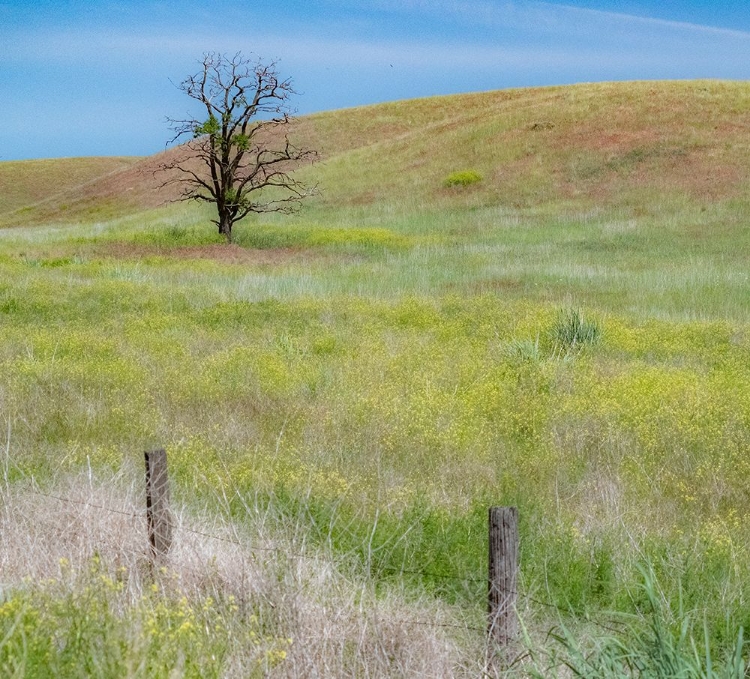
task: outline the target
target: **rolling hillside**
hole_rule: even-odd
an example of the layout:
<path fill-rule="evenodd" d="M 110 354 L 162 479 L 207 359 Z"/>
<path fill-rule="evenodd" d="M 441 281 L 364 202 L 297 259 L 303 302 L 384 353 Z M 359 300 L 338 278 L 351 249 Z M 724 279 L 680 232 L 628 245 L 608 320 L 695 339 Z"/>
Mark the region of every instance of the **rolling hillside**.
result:
<path fill-rule="evenodd" d="M 746 196 L 750 182 L 750 84 L 730 82 L 694 81 L 613 83 L 512 90 L 414 100 L 322 113 L 300 119 L 295 134 L 298 141 L 320 151 L 323 162 L 305 173 L 323 189 L 318 204 L 325 207 L 405 204 L 416 210 L 455 205 L 529 207 L 548 205 L 596 206 L 604 204 L 635 208 L 651 196 L 660 203 L 673 197 L 703 203 Z M 157 206 L 171 197 L 154 174 L 160 155 L 136 161 L 129 159 L 79 159 L 0 164 L 0 223 L 6 226 L 16 223 L 101 218 Z M 480 171 L 485 180 L 467 192 L 450 191 L 442 185 L 447 173 L 468 168 Z M 170 155 L 182 152 L 178 148 L 165 152 Z"/>

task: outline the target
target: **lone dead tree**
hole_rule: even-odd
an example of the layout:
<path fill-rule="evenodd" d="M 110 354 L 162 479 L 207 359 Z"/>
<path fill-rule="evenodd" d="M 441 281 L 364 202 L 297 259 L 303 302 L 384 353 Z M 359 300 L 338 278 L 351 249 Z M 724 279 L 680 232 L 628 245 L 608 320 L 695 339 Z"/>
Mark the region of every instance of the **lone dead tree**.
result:
<path fill-rule="evenodd" d="M 231 243 L 233 225 L 251 213 L 272 212 L 291 213 L 298 208 L 301 200 L 314 190 L 293 177 L 292 172 L 299 164 L 316 159 L 315 151 L 298 148 L 290 142 L 288 134 L 291 122 L 289 100 L 294 93 L 290 79 L 281 80 L 274 61 L 268 64 L 244 58 L 239 52 L 232 57 L 218 53 L 205 53 L 199 72 L 186 78 L 178 87 L 190 97 L 198 101 L 205 110 L 206 117 L 181 120 L 168 119 L 175 134 L 170 144 L 188 135 L 186 152 L 160 166 L 159 171 L 168 172 L 168 177 L 162 185 L 179 184 L 182 189 L 178 200 L 195 200 L 215 204 L 218 215 L 214 222 L 227 241 Z"/>

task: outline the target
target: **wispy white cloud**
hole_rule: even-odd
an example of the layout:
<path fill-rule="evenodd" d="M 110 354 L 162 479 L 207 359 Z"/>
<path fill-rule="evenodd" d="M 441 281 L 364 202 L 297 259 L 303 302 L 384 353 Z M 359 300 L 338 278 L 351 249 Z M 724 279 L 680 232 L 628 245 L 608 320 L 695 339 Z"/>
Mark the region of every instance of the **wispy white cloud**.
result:
<path fill-rule="evenodd" d="M 561 29 L 573 23 L 580 28 L 603 24 L 635 25 L 653 29 L 685 31 L 710 35 L 750 39 L 750 32 L 696 23 L 671 20 L 655 17 L 581 7 L 565 3 L 547 2 L 540 0 L 504 0 L 500 2 L 491 2 L 487 0 L 374 0 L 361 5 L 395 13 L 414 13 L 447 16 L 476 23 L 514 28 L 542 28 Z"/>
<path fill-rule="evenodd" d="M 580 18 L 596 19 L 623 24 L 636 25 L 658 29 L 664 29 L 697 33 L 722 37 L 730 37 L 750 40 L 750 32 L 702 24 L 637 15 L 578 7 L 570 5 L 553 3 L 536 2 L 532 4 L 549 7 L 552 11 L 560 11 L 568 13 L 572 16 Z"/>

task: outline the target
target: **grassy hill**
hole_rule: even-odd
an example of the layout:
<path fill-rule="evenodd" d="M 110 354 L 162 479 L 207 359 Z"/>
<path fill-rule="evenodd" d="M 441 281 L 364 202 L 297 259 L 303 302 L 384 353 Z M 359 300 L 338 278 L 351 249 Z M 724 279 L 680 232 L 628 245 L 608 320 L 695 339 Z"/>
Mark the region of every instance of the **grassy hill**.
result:
<path fill-rule="evenodd" d="M 203 207 L 165 204 L 152 175 L 159 158 L 141 159 L 121 169 L 103 163 L 100 175 L 37 204 L 29 180 L 0 217 L 0 396 L 2 576 L 11 593 L 0 609 L 0 667 L 11 676 L 18 656 L 53 677 L 94 658 L 114 676 L 157 676 L 239 675 L 300 676 L 478 676 L 483 659 L 487 506 L 514 504 L 521 514 L 521 611 L 535 651 L 556 648 L 546 633 L 562 621 L 589 650 L 601 648 L 599 622 L 630 645 L 656 635 L 692 652 L 682 627 L 721 658 L 750 620 L 750 528 L 747 451 L 750 446 L 750 278 L 749 86 L 740 82 L 600 84 L 497 92 L 409 101 L 308 116 L 298 122 L 297 137 L 322 151 L 322 162 L 303 171 L 323 192 L 292 218 L 266 214 L 239 224 L 236 245 L 222 245 Z M 142 449 L 166 446 L 180 523 L 175 554 L 161 575 L 144 566 L 140 528 Z M 473 170 L 483 179 L 465 186 L 446 186 L 447 176 Z M 38 164 L 0 166 L 5 183 Z M 31 574 L 39 586 L 18 587 Z"/>
<path fill-rule="evenodd" d="M 750 87 L 743 83 L 710 81 L 610 83 L 511 90 L 404 101 L 319 114 L 300 119 L 295 138 L 321 152 L 323 163 L 310 172 L 324 189 L 321 204 L 327 207 L 397 204 L 415 209 L 466 205 L 520 207 L 551 205 L 643 207 L 646 200 L 689 200 L 706 204 L 745 195 L 750 171 L 747 162 L 750 126 Z M 78 210 L 90 210 L 97 201 L 119 203 L 127 212 L 138 206 L 150 208 L 171 197 L 157 190 L 160 180 L 153 175 L 159 156 L 139 161 L 118 159 L 76 159 L 3 164 L 1 213 L 55 196 L 38 213 L 46 218 L 64 218 L 62 204 L 72 219 Z M 443 181 L 451 171 L 474 168 L 485 178 L 466 195 L 445 189 Z"/>
<path fill-rule="evenodd" d="M 471 200 L 480 205 L 527 206 L 570 203 L 587 205 L 644 203 L 643 197 L 685 196 L 697 201 L 730 198 L 744 193 L 748 177 L 747 164 L 750 90 L 746 84 L 714 82 L 672 82 L 668 83 L 611 83 L 495 92 L 402 102 L 317 116 L 310 121 L 321 148 L 335 148 L 321 176 L 333 202 L 395 201 L 408 197 L 417 204 L 451 204 L 456 197 L 441 188 L 444 177 L 455 169 L 476 168 L 486 179 L 475 188 Z M 363 187 L 357 167 L 367 168 L 368 185 Z"/>

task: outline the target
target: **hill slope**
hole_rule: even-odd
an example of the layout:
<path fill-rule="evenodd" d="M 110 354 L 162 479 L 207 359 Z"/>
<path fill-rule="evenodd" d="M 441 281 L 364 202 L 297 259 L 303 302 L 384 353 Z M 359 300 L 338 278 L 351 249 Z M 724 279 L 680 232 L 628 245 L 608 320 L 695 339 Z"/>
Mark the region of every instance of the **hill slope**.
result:
<path fill-rule="evenodd" d="M 750 145 L 750 86 L 743 83 L 707 82 L 637 82 L 505 91 L 403 102 L 312 118 L 321 148 L 336 147 L 321 174 L 332 202 L 376 201 L 407 194 L 420 201 L 452 201 L 455 193 L 443 190 L 442 179 L 452 171 L 473 167 L 486 177 L 476 188 L 476 203 L 533 205 L 572 200 L 595 203 L 627 200 L 629 193 L 651 191 L 684 193 L 701 200 L 731 197 L 743 192 L 747 186 Z"/>
<path fill-rule="evenodd" d="M 671 195 L 703 202 L 738 197 L 746 192 L 750 178 L 750 84 L 710 81 L 609 83 L 511 90 L 404 101 L 317 114 L 300 119 L 294 134 L 299 142 L 320 150 L 323 162 L 302 172 L 324 189 L 318 204 L 328 207 L 407 203 L 414 209 L 455 205 L 498 205 L 526 207 L 557 203 L 634 205 L 650 195 L 663 201 Z M 26 180 L 16 186 L 12 199 L 7 199 L 21 164 L 0 164 L 0 194 L 7 197 L 0 207 L 2 224 L 111 215 L 157 205 L 171 198 L 154 174 L 160 155 L 131 164 L 121 159 L 100 159 L 98 168 L 90 161 L 45 161 L 61 174 L 93 175 L 100 170 L 100 177 L 84 186 L 65 184 L 58 196 L 22 214 L 8 215 L 8 210 L 39 201 L 42 186 Z M 469 168 L 479 171 L 485 180 L 466 191 L 445 189 L 443 181 L 449 172 Z M 168 151 L 168 155 L 183 152 L 179 148 Z"/>
<path fill-rule="evenodd" d="M 74 195 L 82 190 L 94 180 L 102 181 L 103 177 L 114 174 L 118 174 L 142 160 L 137 157 L 93 157 L 91 158 L 71 158 L 2 162 L 0 166 L 0 214 L 26 208 L 26 212 L 33 209 L 40 203 L 45 202 L 53 205 L 58 209 L 67 196 Z"/>

